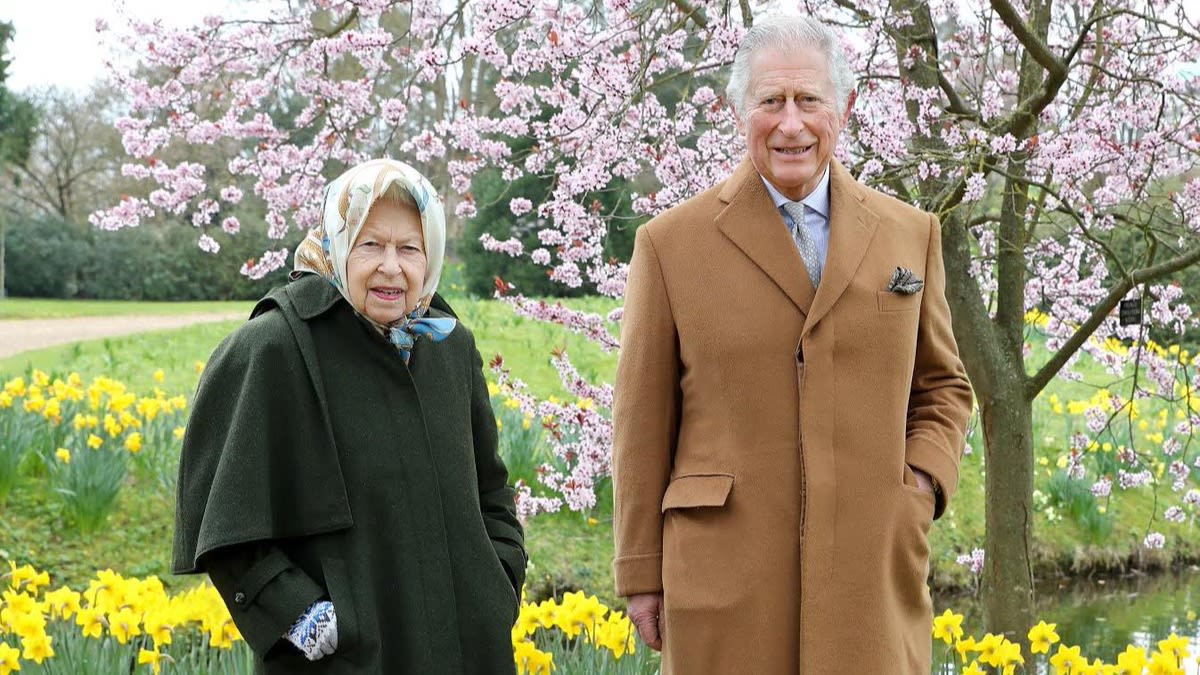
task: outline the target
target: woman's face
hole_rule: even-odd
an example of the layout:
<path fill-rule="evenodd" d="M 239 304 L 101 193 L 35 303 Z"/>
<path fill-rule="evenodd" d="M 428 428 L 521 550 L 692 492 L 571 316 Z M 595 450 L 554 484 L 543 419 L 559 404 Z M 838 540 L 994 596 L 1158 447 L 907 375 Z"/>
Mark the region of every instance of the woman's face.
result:
<path fill-rule="evenodd" d="M 378 200 L 371 207 L 347 259 L 347 285 L 352 304 L 357 311 L 378 323 L 386 325 L 397 321 L 415 308 L 421 293 L 427 265 L 420 215 L 414 204 L 399 204 L 386 200 Z"/>

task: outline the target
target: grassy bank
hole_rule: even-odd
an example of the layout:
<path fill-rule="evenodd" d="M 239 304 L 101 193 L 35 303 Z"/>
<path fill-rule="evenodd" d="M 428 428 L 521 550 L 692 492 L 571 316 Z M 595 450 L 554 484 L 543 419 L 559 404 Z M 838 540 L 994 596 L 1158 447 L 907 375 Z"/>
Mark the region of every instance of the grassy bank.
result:
<path fill-rule="evenodd" d="M 22 298 L 5 298 L 0 301 L 0 320 L 17 319 L 41 319 L 110 316 L 143 315 L 172 315 L 205 313 L 248 312 L 254 303 L 242 301 L 229 301 L 148 302 L 93 300 L 84 301 L 72 300 Z"/>

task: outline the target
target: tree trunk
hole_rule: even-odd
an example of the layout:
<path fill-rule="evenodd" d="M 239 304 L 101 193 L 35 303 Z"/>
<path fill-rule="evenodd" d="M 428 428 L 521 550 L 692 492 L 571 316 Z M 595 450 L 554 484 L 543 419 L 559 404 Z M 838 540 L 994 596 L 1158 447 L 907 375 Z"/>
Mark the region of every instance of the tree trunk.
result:
<path fill-rule="evenodd" d="M 1033 471 L 1032 405 L 1025 397 L 1021 377 L 1000 377 L 988 396 L 977 391 L 985 440 L 986 500 L 985 566 L 983 580 L 985 623 L 990 632 L 1004 635 L 1012 641 L 1022 641 L 1033 622 L 1033 584 L 1031 562 Z"/>
<path fill-rule="evenodd" d="M 2 209 L 0 211 L 0 299 L 6 298 L 6 271 L 5 267 L 6 247 L 6 218 Z"/>

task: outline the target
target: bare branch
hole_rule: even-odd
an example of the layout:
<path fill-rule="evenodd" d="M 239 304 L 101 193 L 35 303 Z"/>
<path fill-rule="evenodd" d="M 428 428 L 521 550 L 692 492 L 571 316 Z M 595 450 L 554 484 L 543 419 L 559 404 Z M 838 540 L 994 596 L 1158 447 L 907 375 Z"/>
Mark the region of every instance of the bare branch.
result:
<path fill-rule="evenodd" d="M 1067 72 L 1067 67 L 1031 29 L 1022 19 L 1008 0 L 990 0 L 991 6 L 1004 23 L 1014 34 L 1032 57 L 1047 70 L 1052 77 L 1060 77 L 1065 79 Z"/>
<path fill-rule="evenodd" d="M 692 6 L 685 0 L 672 0 L 672 2 L 686 17 L 691 20 L 701 29 L 707 29 L 708 23 L 702 12 L 697 8 Z"/>

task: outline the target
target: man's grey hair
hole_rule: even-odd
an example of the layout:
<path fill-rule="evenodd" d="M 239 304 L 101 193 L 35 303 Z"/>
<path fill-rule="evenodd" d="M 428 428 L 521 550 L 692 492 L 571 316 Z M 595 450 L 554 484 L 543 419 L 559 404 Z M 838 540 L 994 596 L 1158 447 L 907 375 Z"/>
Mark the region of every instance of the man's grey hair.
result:
<path fill-rule="evenodd" d="M 851 92 L 855 86 L 855 80 L 835 32 L 819 20 L 801 14 L 781 11 L 766 14 L 756 19 L 754 25 L 742 38 L 734 59 L 726 93 L 740 119 L 745 120 L 747 113 L 747 96 L 751 78 L 751 63 L 761 52 L 776 51 L 789 55 L 802 48 L 815 47 L 826 55 L 829 76 L 834 89 L 836 109 L 839 115 L 845 110 Z"/>

